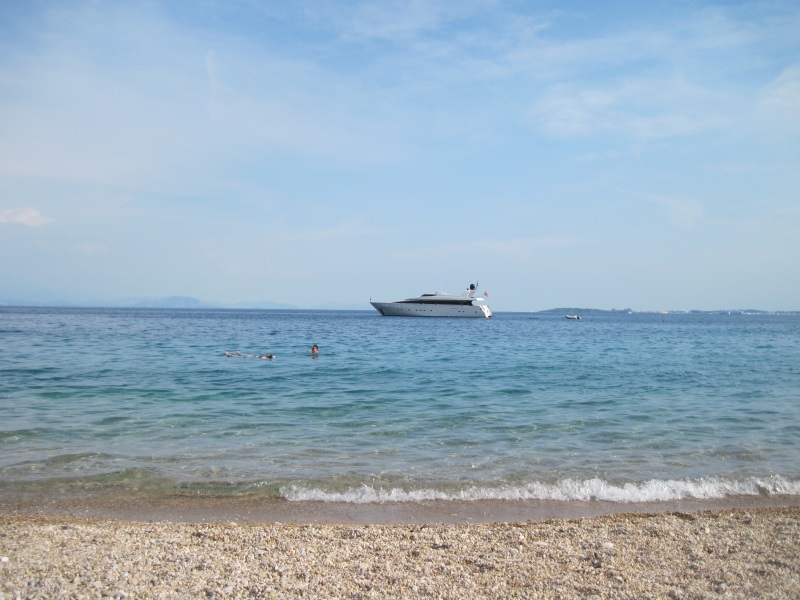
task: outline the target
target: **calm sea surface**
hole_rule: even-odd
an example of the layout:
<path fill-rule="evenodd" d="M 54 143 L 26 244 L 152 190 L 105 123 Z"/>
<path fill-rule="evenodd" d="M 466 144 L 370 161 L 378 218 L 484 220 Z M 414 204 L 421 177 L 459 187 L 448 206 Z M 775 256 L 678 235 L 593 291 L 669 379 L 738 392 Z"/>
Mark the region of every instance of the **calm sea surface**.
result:
<path fill-rule="evenodd" d="M 489 320 L 385 318 L 374 312 L 8 308 L 0 308 L 0 497 L 70 496 L 113 490 L 144 490 L 157 495 L 258 495 L 289 500 L 341 500 L 350 502 L 443 499 L 592 499 L 628 502 L 777 494 L 800 495 L 800 317 L 753 315 L 587 315 L 580 321 L 530 313 L 502 313 Z M 277 359 L 225 358 L 224 351 L 275 354 Z M 321 347 L 318 359 L 307 352 L 314 342 Z"/>

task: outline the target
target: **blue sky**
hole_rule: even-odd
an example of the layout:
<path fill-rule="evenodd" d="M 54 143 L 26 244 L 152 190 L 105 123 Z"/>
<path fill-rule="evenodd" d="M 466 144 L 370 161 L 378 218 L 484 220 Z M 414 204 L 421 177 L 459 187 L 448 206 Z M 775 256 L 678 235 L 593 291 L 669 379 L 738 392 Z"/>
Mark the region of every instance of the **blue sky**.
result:
<path fill-rule="evenodd" d="M 373 2 L 307 1 L 290 2 L 40 1 L 2 3 L 0 16 L 0 299 L 75 302 L 183 295 L 226 304 L 269 300 L 305 307 L 332 304 L 369 309 L 368 299 L 392 300 L 428 291 L 459 291 L 477 279 L 495 311 L 529 311 L 564 306 L 647 310 L 745 308 L 798 311 L 800 304 L 800 5 L 794 0 L 746 2 L 559 2 L 445 1 Z"/>

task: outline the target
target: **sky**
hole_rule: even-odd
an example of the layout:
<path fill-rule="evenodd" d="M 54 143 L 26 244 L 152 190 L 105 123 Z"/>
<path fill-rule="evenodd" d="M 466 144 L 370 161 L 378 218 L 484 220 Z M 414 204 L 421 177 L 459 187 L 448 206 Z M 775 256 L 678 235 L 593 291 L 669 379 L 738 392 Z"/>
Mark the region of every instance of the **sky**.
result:
<path fill-rule="evenodd" d="M 370 2 L 330 0 L 267 1 L 35 0 L 0 3 L 0 302 L 98 302 L 180 295 L 225 305 L 266 301 L 309 307 L 369 308 L 369 300 L 395 300 L 432 291 L 460 292 L 476 280 L 495 311 L 533 311 L 559 307 L 648 310 L 727 309 L 800 310 L 800 4 L 795 0 L 708 3 L 701 0 L 579 1 L 422 0 Z"/>

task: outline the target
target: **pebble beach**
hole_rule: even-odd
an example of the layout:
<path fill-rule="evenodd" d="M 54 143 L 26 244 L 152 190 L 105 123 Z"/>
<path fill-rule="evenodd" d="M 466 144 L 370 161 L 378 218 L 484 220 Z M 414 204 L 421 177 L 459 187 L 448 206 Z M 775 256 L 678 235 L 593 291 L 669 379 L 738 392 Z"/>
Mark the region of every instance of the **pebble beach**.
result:
<path fill-rule="evenodd" d="M 19 598 L 533 598 L 800 598 L 800 506 L 681 512 L 617 514 L 597 517 L 502 523 L 458 524 L 357 524 L 253 522 L 152 522 L 51 515 L 0 514 L 0 599 Z"/>

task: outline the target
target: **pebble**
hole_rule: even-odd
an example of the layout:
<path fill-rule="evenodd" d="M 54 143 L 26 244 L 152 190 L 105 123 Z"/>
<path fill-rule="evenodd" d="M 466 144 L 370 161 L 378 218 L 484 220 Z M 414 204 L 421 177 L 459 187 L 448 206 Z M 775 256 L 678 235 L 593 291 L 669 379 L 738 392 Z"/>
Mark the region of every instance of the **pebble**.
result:
<path fill-rule="evenodd" d="M 0 597 L 225 598 L 379 598 L 390 597 L 450 599 L 463 598 L 702 598 L 714 593 L 733 598 L 800 598 L 800 507 L 699 512 L 691 520 L 673 513 L 616 515 L 592 518 L 504 524 L 392 525 L 237 523 L 148 523 L 46 516 L 0 515 Z M 686 543 L 706 531 L 701 545 Z"/>

